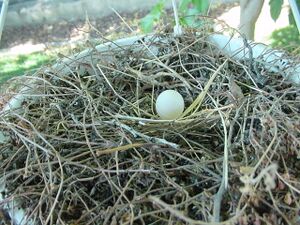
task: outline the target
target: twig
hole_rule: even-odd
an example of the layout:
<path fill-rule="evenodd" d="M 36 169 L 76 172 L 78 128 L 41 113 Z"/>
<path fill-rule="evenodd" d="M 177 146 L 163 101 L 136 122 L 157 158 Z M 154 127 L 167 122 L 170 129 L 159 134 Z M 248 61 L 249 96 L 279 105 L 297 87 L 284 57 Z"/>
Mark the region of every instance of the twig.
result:
<path fill-rule="evenodd" d="M 198 109 L 199 109 L 208 91 L 214 80 L 221 70 L 227 64 L 228 60 L 227 58 L 218 68 L 213 74 L 210 78 L 206 85 L 205 86 L 203 90 L 193 102 L 183 113 L 180 118 L 182 118 L 189 114 L 193 109 L 195 113 Z"/>
<path fill-rule="evenodd" d="M 132 128 L 127 125 L 121 123 L 117 121 L 113 121 L 109 122 L 104 122 L 111 125 L 116 125 L 124 129 L 129 132 L 135 137 L 140 137 L 144 139 L 148 142 L 165 145 L 169 146 L 173 148 L 179 148 L 179 145 L 168 141 L 164 139 L 155 137 L 151 137 L 140 132 L 139 132 Z"/>
<path fill-rule="evenodd" d="M 146 144 L 144 143 L 133 143 L 135 144 L 130 144 L 116 147 L 114 148 L 99 150 L 96 151 L 96 155 L 98 156 L 102 155 L 109 154 L 122 151 L 134 148 L 141 147 Z"/>
<path fill-rule="evenodd" d="M 228 152 L 228 137 L 226 125 L 225 120 L 221 111 L 219 111 L 220 116 L 224 133 L 224 153 L 223 168 L 223 172 L 221 184 L 219 189 L 214 199 L 214 203 L 213 218 L 214 222 L 219 222 L 220 220 L 220 216 L 221 204 L 224 192 L 228 187 L 228 168 L 229 164 L 228 157 L 229 159 Z M 215 107 L 218 107 L 218 105 L 216 101 L 212 98 L 211 99 L 215 105 Z"/>
<path fill-rule="evenodd" d="M 175 25 L 173 30 L 174 34 L 175 37 L 180 36 L 183 34 L 182 28 L 179 22 L 178 11 L 177 13 L 177 8 L 175 0 L 172 0 L 173 12 L 174 13 Z"/>
<path fill-rule="evenodd" d="M 155 204 L 156 204 L 162 207 L 176 217 L 182 220 L 188 224 L 193 225 L 193 224 L 198 225 L 223 225 L 230 224 L 230 222 L 234 222 L 241 214 L 245 209 L 246 207 L 244 206 L 242 210 L 239 212 L 237 212 L 235 216 L 226 221 L 220 223 L 216 222 L 212 222 L 212 223 L 194 220 L 185 216 L 182 212 L 177 210 L 173 208 L 169 205 L 162 201 L 158 198 L 154 196 L 148 196 L 148 199 Z"/>

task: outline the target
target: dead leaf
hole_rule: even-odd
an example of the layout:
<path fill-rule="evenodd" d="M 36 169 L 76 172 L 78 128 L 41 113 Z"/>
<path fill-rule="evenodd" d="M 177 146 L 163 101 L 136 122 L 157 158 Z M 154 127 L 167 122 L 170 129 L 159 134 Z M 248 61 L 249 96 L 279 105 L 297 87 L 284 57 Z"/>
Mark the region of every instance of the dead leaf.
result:
<path fill-rule="evenodd" d="M 249 175 L 253 172 L 254 168 L 254 167 L 245 166 L 241 166 L 240 169 L 240 173 L 245 175 Z"/>
<path fill-rule="evenodd" d="M 229 82 L 229 88 L 231 95 L 231 96 L 234 100 L 235 101 L 239 104 L 244 97 L 244 95 L 242 91 L 242 90 L 239 85 L 235 82 L 233 77 L 230 77 Z"/>
<path fill-rule="evenodd" d="M 291 193 L 289 192 L 285 195 L 284 200 L 284 201 L 287 205 L 291 205 L 293 201 L 292 198 Z"/>
<path fill-rule="evenodd" d="M 277 185 L 279 190 L 283 190 L 285 188 L 285 184 L 280 180 L 278 181 L 278 185 Z"/>

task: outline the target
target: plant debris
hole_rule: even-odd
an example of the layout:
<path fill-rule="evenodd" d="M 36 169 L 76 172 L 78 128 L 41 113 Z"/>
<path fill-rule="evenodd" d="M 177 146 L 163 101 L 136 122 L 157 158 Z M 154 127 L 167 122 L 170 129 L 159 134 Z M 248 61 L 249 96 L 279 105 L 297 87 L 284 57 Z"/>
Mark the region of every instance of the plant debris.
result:
<path fill-rule="evenodd" d="M 17 200 L 26 211 L 30 220 L 38 224 L 205 224 L 215 224 L 219 220 L 227 224 L 299 224 L 300 188 L 300 97 L 299 88 L 283 79 L 280 73 L 268 72 L 262 63 L 234 60 L 222 55 L 218 49 L 207 42 L 205 33 L 200 35 L 190 31 L 175 39 L 171 34 L 161 33 L 132 45 L 101 52 L 94 49 L 85 57 L 65 65 L 62 71 L 49 66 L 42 68 L 32 76 L 18 77 L 14 81 L 26 86 L 28 80 L 35 85 L 31 95 L 23 102 L 22 109 L 0 112 L 0 130 L 11 138 L 8 142 L 0 145 L 0 176 L 5 182 L 7 191 L 2 202 Z M 168 89 L 176 90 L 184 97 L 186 109 L 182 117 L 174 121 L 160 120 L 155 111 L 155 100 L 160 93 Z M 264 74 L 264 85 L 259 85 L 253 78 L 257 73 Z M 153 46 L 158 52 L 150 52 Z M 228 168 L 226 180 L 224 168 Z"/>

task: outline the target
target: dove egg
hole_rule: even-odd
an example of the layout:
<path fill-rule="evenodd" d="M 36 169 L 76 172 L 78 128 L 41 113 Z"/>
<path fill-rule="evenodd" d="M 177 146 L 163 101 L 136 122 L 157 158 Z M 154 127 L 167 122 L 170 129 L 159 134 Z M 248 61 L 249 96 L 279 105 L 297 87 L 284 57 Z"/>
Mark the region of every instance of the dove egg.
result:
<path fill-rule="evenodd" d="M 184 109 L 184 100 L 181 94 L 174 90 L 166 90 L 159 94 L 159 95 L 156 101 L 156 111 L 160 117 L 161 119 L 168 120 L 173 120 L 179 118 L 179 116 L 183 113 Z"/>

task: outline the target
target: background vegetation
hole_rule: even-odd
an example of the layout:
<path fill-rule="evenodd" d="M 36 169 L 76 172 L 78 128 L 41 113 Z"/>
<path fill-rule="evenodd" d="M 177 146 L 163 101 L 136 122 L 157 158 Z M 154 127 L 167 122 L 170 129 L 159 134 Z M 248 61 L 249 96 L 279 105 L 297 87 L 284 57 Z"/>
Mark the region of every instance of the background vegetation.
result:
<path fill-rule="evenodd" d="M 43 52 L 38 52 L 25 55 L 9 56 L 0 56 L 0 85 L 12 77 L 32 72 L 41 66 L 52 61 L 56 57 L 54 54 L 50 54 Z M 272 47 L 284 49 L 293 54 L 300 54 L 300 37 L 292 13 L 289 14 L 290 26 L 277 30 L 275 30 L 270 38 Z M 193 27 L 197 27 L 201 26 L 201 20 L 196 19 L 195 15 L 205 15 L 209 7 L 209 0 L 181 0 L 179 3 L 178 8 L 180 23 L 184 26 Z M 168 0 L 160 0 L 145 17 L 140 20 L 140 29 L 145 33 L 153 31 L 156 25 L 158 25 L 162 17 L 166 12 L 165 5 Z M 275 20 L 279 18 L 284 0 L 269 0 L 271 17 Z M 298 6 L 300 5 L 300 0 L 297 0 Z M 58 51 L 64 51 L 64 49 L 58 49 Z"/>
<path fill-rule="evenodd" d="M 2 84 L 9 79 L 15 76 L 19 76 L 31 72 L 45 64 L 50 62 L 54 57 L 53 55 L 42 52 L 37 52 L 39 53 L 33 53 L 25 55 L 9 56 L 4 56 L 0 58 L 0 69 L 1 73 L 0 80 L 0 85 Z"/>

